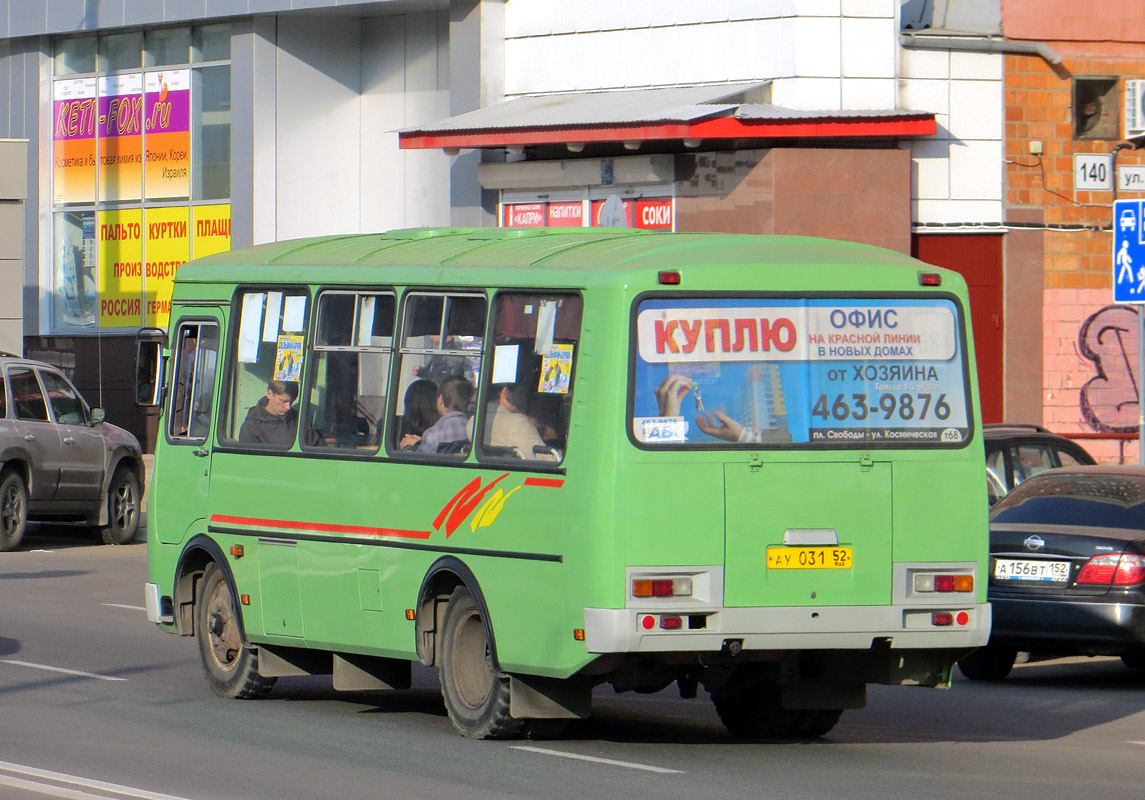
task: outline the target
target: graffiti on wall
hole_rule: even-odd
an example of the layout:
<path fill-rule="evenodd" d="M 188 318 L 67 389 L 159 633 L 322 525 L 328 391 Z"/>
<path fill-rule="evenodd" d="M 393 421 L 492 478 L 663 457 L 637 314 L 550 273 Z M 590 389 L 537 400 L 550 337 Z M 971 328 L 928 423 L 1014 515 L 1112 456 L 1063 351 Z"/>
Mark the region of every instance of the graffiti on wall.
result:
<path fill-rule="evenodd" d="M 1138 307 L 1123 305 L 1107 305 L 1089 316 L 1081 326 L 1078 336 L 1078 344 L 1082 356 L 1092 362 L 1096 374 L 1083 385 L 1080 392 L 1080 409 L 1085 420 L 1095 431 L 1128 433 L 1138 430 L 1137 350 Z"/>

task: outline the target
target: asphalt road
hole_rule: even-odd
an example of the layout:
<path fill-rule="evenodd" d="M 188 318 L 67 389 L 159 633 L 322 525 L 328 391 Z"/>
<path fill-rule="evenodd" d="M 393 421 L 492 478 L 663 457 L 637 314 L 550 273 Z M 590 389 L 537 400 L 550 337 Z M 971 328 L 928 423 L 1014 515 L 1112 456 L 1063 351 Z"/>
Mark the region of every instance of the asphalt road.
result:
<path fill-rule="evenodd" d="M 402 693 L 335 693 L 328 678 L 280 679 L 268 699 L 253 701 L 223 700 L 212 695 L 201 673 L 195 641 L 164 634 L 146 621 L 141 595 L 147 567 L 144 544 L 110 548 L 64 525 L 33 529 L 19 552 L 0 554 L 0 800 L 52 797 L 217 800 L 309 800 L 313 798 L 591 798 L 602 797 L 697 798 L 1010 798 L 1141 797 L 1145 754 L 1145 674 L 1128 671 L 1117 660 L 1101 659 L 1022 665 L 1002 684 L 984 685 L 958 680 L 951 691 L 872 686 L 868 708 L 847 713 L 827 738 L 803 743 L 740 742 L 727 736 L 705 695 L 686 701 L 669 691 L 650 696 L 596 691 L 593 716 L 559 740 L 476 742 L 457 736 L 444 713 L 434 670 L 415 668 L 415 688 Z"/>

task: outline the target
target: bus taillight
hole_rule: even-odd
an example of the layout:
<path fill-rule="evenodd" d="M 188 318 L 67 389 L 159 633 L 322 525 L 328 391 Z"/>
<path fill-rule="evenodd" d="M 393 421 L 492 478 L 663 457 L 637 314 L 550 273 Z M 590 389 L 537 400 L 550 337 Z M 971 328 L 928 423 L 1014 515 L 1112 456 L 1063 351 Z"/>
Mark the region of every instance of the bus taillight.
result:
<path fill-rule="evenodd" d="M 632 583 L 632 597 L 688 597 L 693 595 L 693 582 L 691 577 L 681 578 L 634 579 Z"/>
<path fill-rule="evenodd" d="M 919 592 L 939 592 L 943 593 L 952 592 L 974 592 L 974 576 L 967 574 L 915 574 L 914 579 L 914 591 Z"/>

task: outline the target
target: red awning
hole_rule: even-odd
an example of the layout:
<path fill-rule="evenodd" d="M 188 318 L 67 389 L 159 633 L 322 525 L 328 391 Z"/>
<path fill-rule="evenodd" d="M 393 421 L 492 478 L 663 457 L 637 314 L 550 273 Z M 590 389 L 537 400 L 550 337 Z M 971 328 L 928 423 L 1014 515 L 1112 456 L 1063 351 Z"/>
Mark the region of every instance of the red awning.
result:
<path fill-rule="evenodd" d="M 493 148 L 550 144 L 578 145 L 591 142 L 631 142 L 677 140 L 696 147 L 701 140 L 740 139 L 918 137 L 936 133 L 934 113 L 902 110 L 801 110 L 745 101 L 767 84 L 754 83 L 707 86 L 522 96 L 431 124 L 399 130 L 399 144 L 402 149 L 435 148 Z"/>

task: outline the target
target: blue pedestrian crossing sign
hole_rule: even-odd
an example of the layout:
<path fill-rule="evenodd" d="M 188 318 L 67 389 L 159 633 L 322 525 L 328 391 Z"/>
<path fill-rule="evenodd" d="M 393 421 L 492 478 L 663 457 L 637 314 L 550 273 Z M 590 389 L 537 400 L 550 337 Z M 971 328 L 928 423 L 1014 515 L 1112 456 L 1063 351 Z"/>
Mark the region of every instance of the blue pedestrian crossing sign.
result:
<path fill-rule="evenodd" d="M 1142 218 L 1145 211 L 1145 200 L 1120 200 L 1114 202 L 1113 226 L 1114 232 L 1113 243 L 1114 301 L 1118 303 L 1145 303 L 1145 223 Z"/>

